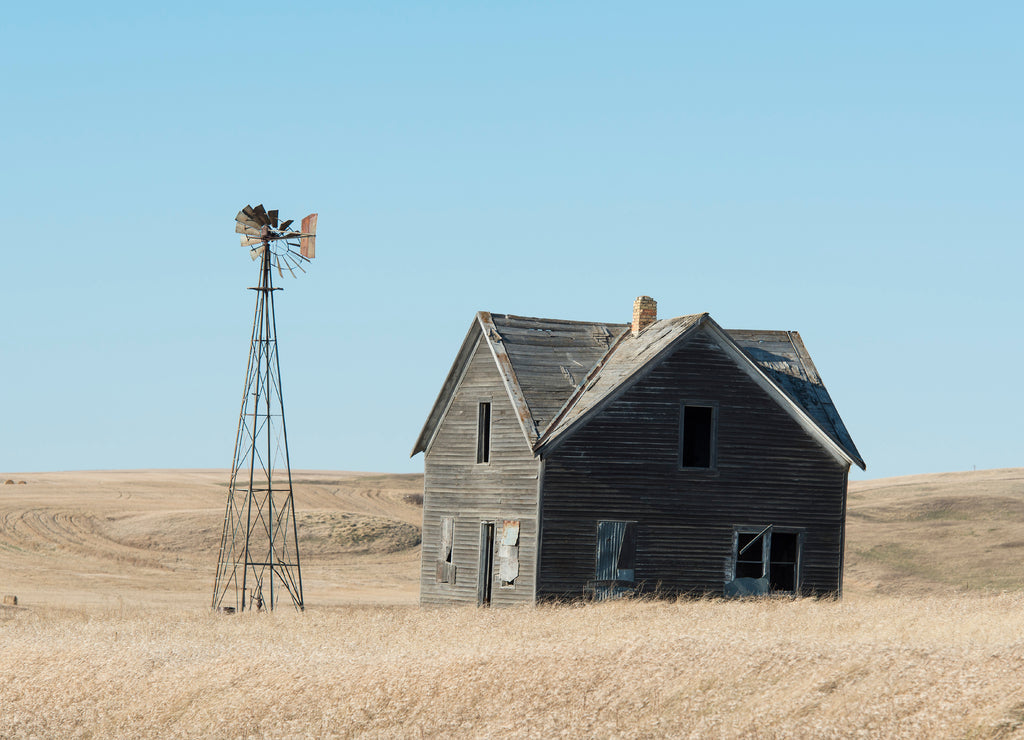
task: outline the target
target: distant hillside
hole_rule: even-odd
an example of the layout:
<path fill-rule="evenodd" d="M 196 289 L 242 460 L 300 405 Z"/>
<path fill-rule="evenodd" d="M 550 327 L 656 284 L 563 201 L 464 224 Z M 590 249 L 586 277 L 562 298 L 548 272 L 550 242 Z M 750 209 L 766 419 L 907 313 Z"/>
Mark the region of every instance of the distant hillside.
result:
<path fill-rule="evenodd" d="M 1 474 L 0 482 L 0 593 L 17 595 L 22 604 L 139 604 L 163 606 L 204 606 L 210 597 L 222 524 L 228 474 L 221 470 L 151 470 Z M 924 475 L 851 483 L 848 511 L 845 594 L 848 599 L 872 593 L 935 593 L 986 590 L 1024 590 L 1024 468 Z M 417 604 L 422 476 L 324 471 L 295 471 L 294 479 L 307 603 L 325 606 L 365 603 Z"/>
<path fill-rule="evenodd" d="M 847 597 L 865 591 L 886 593 L 982 590 L 1024 590 L 1024 467 L 981 471 L 919 475 L 851 483 L 849 493 L 845 585 Z"/>

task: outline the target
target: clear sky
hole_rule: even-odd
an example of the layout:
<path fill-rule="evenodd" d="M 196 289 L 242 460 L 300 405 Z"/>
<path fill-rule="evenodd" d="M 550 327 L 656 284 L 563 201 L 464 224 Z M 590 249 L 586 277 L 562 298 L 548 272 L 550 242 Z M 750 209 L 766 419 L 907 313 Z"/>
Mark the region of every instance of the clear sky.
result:
<path fill-rule="evenodd" d="M 1021 465 L 1024 192 L 1024 5 L 1017 3 L 613 3 L 589 2 L 137 3 L 15 3 L 1 17 L 0 200 L 7 228 L 2 250 L 0 472 L 153 467 L 230 467 L 248 348 L 257 269 L 234 235 L 234 215 L 245 203 L 263 203 L 291 219 L 319 211 L 318 257 L 309 272 L 276 296 L 292 467 L 407 472 L 423 470 L 408 454 L 476 311 L 612 322 L 628 322 L 635 295 L 655 296 L 661 318 L 705 311 L 726 328 L 799 329 L 869 469 L 855 478 Z"/>

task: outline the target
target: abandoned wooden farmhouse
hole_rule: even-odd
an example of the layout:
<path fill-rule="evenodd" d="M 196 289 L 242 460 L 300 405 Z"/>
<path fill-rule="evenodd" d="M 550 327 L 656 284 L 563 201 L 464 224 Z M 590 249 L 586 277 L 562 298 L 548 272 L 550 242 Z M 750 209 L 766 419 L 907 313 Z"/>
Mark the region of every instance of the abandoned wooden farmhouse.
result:
<path fill-rule="evenodd" d="M 841 594 L 847 481 L 850 465 L 865 466 L 797 332 L 724 330 L 706 314 L 657 320 L 655 300 L 643 295 L 634 304 L 632 325 L 529 318 L 478 312 L 411 453 L 425 453 L 421 602 L 505 605 L 553 598 L 606 597 L 629 592 L 744 594 L 748 593 Z"/>

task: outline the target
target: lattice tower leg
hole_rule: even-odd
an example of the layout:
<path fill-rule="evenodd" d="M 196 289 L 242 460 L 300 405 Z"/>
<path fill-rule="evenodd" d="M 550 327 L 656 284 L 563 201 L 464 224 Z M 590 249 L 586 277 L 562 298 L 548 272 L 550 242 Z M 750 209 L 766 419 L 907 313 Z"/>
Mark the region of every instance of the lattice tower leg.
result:
<path fill-rule="evenodd" d="M 232 608 L 236 611 L 274 609 L 282 599 L 289 598 L 296 609 L 304 610 L 297 531 L 277 345 L 274 295 L 269 248 L 262 255 L 261 285 L 254 289 L 257 296 L 250 351 L 237 434 L 212 603 L 213 609 Z"/>

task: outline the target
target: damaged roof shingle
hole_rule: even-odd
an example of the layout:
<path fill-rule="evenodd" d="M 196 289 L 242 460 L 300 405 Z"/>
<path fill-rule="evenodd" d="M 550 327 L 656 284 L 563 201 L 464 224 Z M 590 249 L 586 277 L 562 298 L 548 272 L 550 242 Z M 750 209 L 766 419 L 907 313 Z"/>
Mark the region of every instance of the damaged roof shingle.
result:
<path fill-rule="evenodd" d="M 469 347 L 481 334 L 492 350 L 530 446 L 540 452 L 635 382 L 650 366 L 693 332 L 704 327 L 742 367 L 809 430 L 844 459 L 864 469 L 864 464 L 797 332 L 775 331 L 723 330 L 705 313 L 657 321 L 635 336 L 627 324 L 598 323 L 524 317 L 480 312 L 464 343 L 412 453 L 426 450 L 455 388 L 453 382 L 470 356 Z"/>

